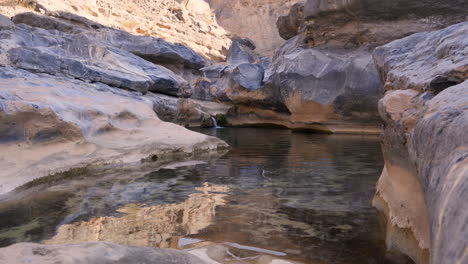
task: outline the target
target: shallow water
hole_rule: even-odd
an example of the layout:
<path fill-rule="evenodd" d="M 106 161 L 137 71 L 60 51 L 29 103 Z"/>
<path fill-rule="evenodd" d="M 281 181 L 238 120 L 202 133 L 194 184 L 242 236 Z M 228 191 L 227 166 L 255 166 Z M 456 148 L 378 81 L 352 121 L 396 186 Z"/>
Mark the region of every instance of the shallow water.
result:
<path fill-rule="evenodd" d="M 125 168 L 85 171 L 79 175 L 25 188 L 0 199 L 0 247 L 23 241 L 41 241 L 45 243 L 70 243 L 88 241 L 106 241 L 143 246 L 179 248 L 183 249 L 202 247 L 211 258 L 223 263 L 269 263 L 268 259 L 280 259 L 305 263 L 383 263 L 384 249 L 383 235 L 375 209 L 371 205 L 376 183 L 383 166 L 383 161 L 378 138 L 372 137 L 308 134 L 276 129 L 223 128 L 197 130 L 222 138 L 233 147 L 228 153 L 220 157 L 169 165 L 159 169 L 143 168 Z"/>

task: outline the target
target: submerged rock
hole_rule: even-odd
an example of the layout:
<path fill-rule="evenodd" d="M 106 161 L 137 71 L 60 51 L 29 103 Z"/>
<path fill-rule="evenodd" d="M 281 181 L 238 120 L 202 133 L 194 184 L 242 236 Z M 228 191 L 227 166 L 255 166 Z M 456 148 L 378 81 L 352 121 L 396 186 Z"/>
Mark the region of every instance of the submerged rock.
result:
<path fill-rule="evenodd" d="M 94 264 L 115 264 L 134 263 L 147 264 L 154 263 L 177 264 L 201 264 L 206 263 L 194 255 L 185 252 L 171 249 L 157 249 L 144 247 L 128 246 L 119 245 L 107 242 L 92 243 L 88 243 L 65 245 L 44 245 L 29 243 L 21 243 L 13 245 L 9 247 L 0 249 L 0 263 L 11 263 L 24 264 L 28 263 L 47 264 L 59 263 L 68 264 L 77 264 L 81 263 Z"/>
<path fill-rule="evenodd" d="M 379 104 L 379 110 L 385 124 L 383 147 L 385 166 L 378 184 L 374 205 L 387 217 L 387 247 L 389 251 L 398 252 L 408 256 L 417 263 L 465 263 L 467 259 L 465 246 L 468 232 L 465 227 L 468 220 L 467 194 L 468 140 L 468 57 L 463 55 L 468 45 L 468 22 L 451 26 L 439 31 L 419 33 L 378 48 L 374 55 L 385 82 L 386 94 Z"/>

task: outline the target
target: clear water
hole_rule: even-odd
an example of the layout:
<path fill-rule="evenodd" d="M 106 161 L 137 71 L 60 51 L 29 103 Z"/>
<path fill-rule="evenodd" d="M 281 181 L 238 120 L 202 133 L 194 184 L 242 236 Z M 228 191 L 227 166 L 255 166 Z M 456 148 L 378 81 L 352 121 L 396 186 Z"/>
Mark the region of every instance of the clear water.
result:
<path fill-rule="evenodd" d="M 372 137 L 308 134 L 276 129 L 221 128 L 197 130 L 226 140 L 233 148 L 221 157 L 203 157 L 198 160 L 156 169 L 150 167 L 94 169 L 32 185 L 0 198 L 0 246 L 6 246 L 15 242 L 32 241 L 47 243 L 71 243 L 89 241 L 104 241 L 154 247 L 191 248 L 202 247 L 209 248 L 214 259 L 222 252 L 217 261 L 228 263 L 262 263 L 266 256 L 302 263 L 383 263 L 384 249 L 383 232 L 379 224 L 377 212 L 371 205 L 376 183 L 383 166 L 383 161 L 378 138 Z"/>

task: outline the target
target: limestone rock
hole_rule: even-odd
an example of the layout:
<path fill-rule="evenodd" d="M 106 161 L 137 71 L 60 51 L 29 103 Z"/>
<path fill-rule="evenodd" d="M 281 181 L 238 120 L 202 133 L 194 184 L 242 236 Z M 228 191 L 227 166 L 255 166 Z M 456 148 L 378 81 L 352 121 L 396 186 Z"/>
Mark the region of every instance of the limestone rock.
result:
<path fill-rule="evenodd" d="M 211 127 L 215 124 L 212 123 L 212 117 L 222 114 L 222 115 L 226 115 L 228 111 L 232 108 L 232 105 L 228 104 L 206 101 L 189 98 L 177 98 L 159 94 L 149 93 L 144 96 L 153 102 L 153 109 L 161 120 L 174 123 L 188 127 Z"/>
<path fill-rule="evenodd" d="M 418 32 L 440 29 L 449 25 L 461 22 L 466 20 L 468 5 L 467 1 L 459 0 L 446 1 L 390 0 L 353 0 L 349 1 L 333 0 L 307 0 L 303 5 L 303 12 L 298 12 L 302 7 L 294 6 L 288 15 L 281 17 L 278 21 L 278 27 L 282 36 L 286 39 L 301 33 L 309 46 L 320 47 L 355 49 L 363 46 L 372 48 L 409 35 Z"/>
<path fill-rule="evenodd" d="M 14 23 L 7 17 L 0 14 L 0 30 L 8 30 L 14 28 Z"/>
<path fill-rule="evenodd" d="M 73 14 L 84 17 L 89 21 L 93 21 L 107 27 L 118 29 L 137 35 L 157 37 L 173 43 L 180 43 L 192 49 L 196 52 L 210 59 L 219 60 L 224 60 L 231 42 L 226 31 L 218 24 L 207 3 L 203 0 L 149 0 L 143 2 L 139 0 L 102 0 L 98 1 L 92 0 L 34 0 L 35 6 L 23 5 L 11 4 L 0 5 L 0 13 L 11 16 L 21 13 L 37 10 L 50 15 L 70 20 L 84 22 L 83 17 L 76 20 L 72 18 Z M 35 7 L 41 6 L 40 10 Z"/>
<path fill-rule="evenodd" d="M 279 34 L 283 39 L 287 40 L 299 34 L 299 29 L 304 18 L 303 10 L 305 5 L 301 2 L 293 5 L 291 9 L 287 15 L 280 16 L 277 21 L 277 26 Z"/>
<path fill-rule="evenodd" d="M 239 104 L 244 104 L 257 103 L 264 98 L 261 89 L 263 85 L 264 70 L 261 65 L 248 63 L 242 63 L 233 65 L 217 64 L 207 67 L 201 69 L 202 73 L 202 76 L 193 91 L 193 98 L 204 100 L 211 100 Z"/>
<path fill-rule="evenodd" d="M 120 31 L 102 28 L 99 32 L 85 30 L 85 28 L 50 17 L 41 16 L 31 13 L 14 16 L 13 22 L 20 23 L 16 29 L 3 34 L 0 40 L 0 47 L 3 47 L 9 61 L 2 63 L 31 71 L 51 74 L 55 75 L 60 74 L 87 81 L 104 83 L 116 87 L 143 92 L 152 91 L 178 96 L 189 96 L 190 88 L 187 82 L 182 78 L 163 66 L 154 64 L 134 54 L 150 56 L 157 58 L 174 58 L 173 63 L 187 64 L 192 66 L 204 61 L 200 56 L 190 56 L 196 53 L 188 49 L 155 38 L 134 36 L 133 41 L 143 44 L 153 43 L 149 47 L 146 54 L 138 54 L 140 46 L 127 44 L 132 41 L 132 35 Z M 35 23 L 37 17 L 37 25 L 49 30 L 28 26 L 22 23 Z M 137 40 L 143 37 L 147 41 Z M 116 40 L 121 40 L 117 47 Z M 158 49 L 166 51 L 158 53 Z M 179 49 L 169 49 L 175 46 Z"/>
<path fill-rule="evenodd" d="M 292 121 L 321 123 L 336 122 L 366 123 L 378 125 L 379 121 L 377 107 L 377 103 L 384 91 L 377 70 L 370 54 L 365 52 L 360 52 L 341 54 L 330 51 L 323 51 L 316 49 L 303 48 L 298 43 L 300 38 L 292 38 L 277 53 L 267 71 L 265 88 L 273 91 L 277 91 L 278 99 L 286 108 L 291 115 Z"/>
<path fill-rule="evenodd" d="M 137 162 L 152 155 L 157 155 L 175 150 L 190 153 L 196 150 L 213 150 L 227 145 L 218 139 L 192 132 L 174 124 L 161 122 L 153 110 L 153 103 L 140 93 L 121 90 L 101 83 L 88 83 L 78 80 L 46 74 L 33 73 L 8 67 L 0 67 L 0 166 L 2 170 L 0 174 L 0 194 L 10 191 L 16 187 L 32 180 L 55 172 L 96 163 Z"/>
<path fill-rule="evenodd" d="M 254 51 L 256 47 L 255 46 L 251 41 L 247 40 L 240 39 L 238 40 L 234 40 L 228 52 L 228 54 L 226 62 L 229 64 L 252 63 L 256 61 L 257 57 L 257 56 L 254 52 Z"/>
<path fill-rule="evenodd" d="M 98 243 L 87 243 L 67 245 L 44 245 L 29 243 L 21 243 L 0 249 L 0 262 L 5 263 L 13 263 L 24 264 L 28 263 L 47 264 L 57 263 L 70 264 L 88 263 L 91 264 L 111 264 L 138 263 L 145 264 L 156 263 L 179 264 L 201 264 L 205 263 L 194 255 L 180 251 L 171 249 L 157 249 L 144 247 L 128 246 L 124 246 L 106 242 Z"/>
<path fill-rule="evenodd" d="M 451 26 L 441 31 L 427 32 L 415 34 L 400 40 L 395 41 L 380 47 L 375 50 L 374 55 L 375 60 L 382 74 L 386 79 L 385 90 L 402 89 L 414 89 L 420 91 L 429 91 L 435 94 L 450 86 L 460 83 L 468 78 L 468 58 L 466 55 L 466 49 L 468 46 L 468 23 L 464 22 Z"/>
<path fill-rule="evenodd" d="M 466 171 L 468 164 L 467 156 L 468 142 L 467 132 L 468 126 L 468 61 L 464 55 L 467 45 L 467 22 L 448 27 L 439 31 L 419 33 L 390 43 L 376 49 L 374 56 L 385 83 L 387 92 L 379 104 L 380 113 L 385 124 L 383 136 L 383 150 L 385 161 L 385 167 L 378 184 L 374 205 L 387 217 L 387 246 L 390 251 L 399 252 L 410 257 L 417 263 L 463 263 L 468 260 L 465 253 L 466 239 L 468 235 L 465 224 L 468 220 L 468 208 L 466 207 L 468 175 Z"/>
<path fill-rule="evenodd" d="M 217 0 L 207 0 L 214 11 L 219 24 L 228 31 L 243 38 L 248 38 L 254 41 L 257 46 L 258 53 L 262 55 L 269 56 L 273 55 L 274 51 L 284 42 L 279 35 L 276 25 L 276 21 L 280 16 L 285 15 L 294 4 L 303 0 Z"/>
<path fill-rule="evenodd" d="M 132 53 L 156 64 L 171 64 L 182 65 L 191 68 L 198 69 L 204 66 L 206 62 L 204 58 L 189 48 L 181 44 L 174 44 L 158 38 L 143 36 L 133 35 L 123 31 L 111 29 L 82 17 L 66 12 L 52 12 L 47 16 L 43 16 L 32 13 L 25 13 L 19 14 L 13 17 L 13 21 L 18 24 L 26 24 L 32 27 L 41 28 L 49 30 L 53 29 L 67 33 L 86 33 L 87 37 L 106 44 Z"/>

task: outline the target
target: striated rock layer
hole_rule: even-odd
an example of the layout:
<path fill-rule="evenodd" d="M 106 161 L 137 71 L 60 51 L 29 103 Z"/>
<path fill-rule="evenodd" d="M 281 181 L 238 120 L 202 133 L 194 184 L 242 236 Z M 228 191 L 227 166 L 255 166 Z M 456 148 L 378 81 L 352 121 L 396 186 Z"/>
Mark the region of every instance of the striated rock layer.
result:
<path fill-rule="evenodd" d="M 389 252 L 398 252 L 408 256 L 417 263 L 467 263 L 466 247 L 468 211 L 466 201 L 468 197 L 468 90 L 468 58 L 465 53 L 468 46 L 468 21 L 438 31 L 418 33 L 375 49 L 374 58 L 385 82 L 386 94 L 379 104 L 379 110 L 385 125 L 383 136 L 383 150 L 385 161 L 385 166 L 378 184 L 374 204 L 386 217 L 387 237 L 386 241 Z"/>
<path fill-rule="evenodd" d="M 165 67 L 178 67 L 188 71 L 196 70 L 205 64 L 205 59 L 187 47 L 151 37 L 137 36 L 121 31 L 109 28 L 69 13 L 57 13 L 53 16 L 43 16 L 31 13 L 14 16 L 15 25 L 5 17 L 1 18 L 0 45 L 0 157 L 0 193 L 5 193 L 26 182 L 56 172 L 93 163 L 138 162 L 149 157 L 154 160 L 169 152 L 190 153 L 200 150 L 214 150 L 228 145 L 218 139 L 195 133 L 174 124 L 162 122 L 154 112 L 156 103 L 147 91 L 183 97 L 190 96 L 192 86 L 180 75 Z"/>
<path fill-rule="evenodd" d="M 363 46 L 375 47 L 417 32 L 439 29 L 452 24 L 461 22 L 466 20 L 468 4 L 465 0 L 454 0 L 446 1 L 428 0 L 423 1 L 415 0 L 350 0 L 346 1 L 338 0 L 308 0 L 303 3 L 296 4 L 287 15 L 280 17 L 277 22 L 277 26 L 282 37 L 288 39 L 300 34 L 304 35 L 306 44 L 315 47 L 328 47 L 351 49 Z"/>
<path fill-rule="evenodd" d="M 0 14 L 11 16 L 21 13 L 33 11 L 48 13 L 58 11 L 65 11 L 85 17 L 109 27 L 120 29 L 134 34 L 158 37 L 174 43 L 180 43 L 189 47 L 208 58 L 218 60 L 223 60 L 231 42 L 226 31 L 217 24 L 215 17 L 208 4 L 203 0 L 150 0 L 144 1 L 134 0 L 41 0 L 7 0 L 0 4 Z"/>

